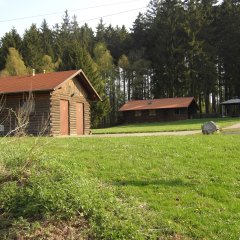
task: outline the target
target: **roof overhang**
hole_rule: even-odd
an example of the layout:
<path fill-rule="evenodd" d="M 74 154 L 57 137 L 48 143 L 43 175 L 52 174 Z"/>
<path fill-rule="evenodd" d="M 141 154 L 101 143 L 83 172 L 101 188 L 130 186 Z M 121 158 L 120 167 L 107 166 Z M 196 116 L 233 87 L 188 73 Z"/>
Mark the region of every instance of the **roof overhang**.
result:
<path fill-rule="evenodd" d="M 119 110 L 119 112 L 139 111 L 144 110 L 173 109 L 181 109 L 188 108 L 192 105 L 194 105 L 198 110 L 199 108 L 194 98 L 192 97 L 188 97 L 186 98 L 174 98 L 162 99 L 142 100 L 136 100 L 130 101 L 124 104 Z M 181 101 L 185 100 L 184 101 L 184 102 Z"/>
<path fill-rule="evenodd" d="M 35 76 L 16 76 L 5 78 L 1 78 L 0 87 L 0 95 L 11 94 L 16 94 L 34 92 L 32 93 L 39 92 L 49 92 L 53 91 L 57 89 L 69 80 L 75 78 L 76 78 L 86 91 L 88 99 L 94 101 L 102 101 L 102 99 L 94 88 L 91 83 L 82 70 L 68 70 L 70 71 L 59 72 L 44 74 L 38 74 Z"/>
<path fill-rule="evenodd" d="M 13 94 L 28 93 L 34 92 L 34 93 L 38 92 L 38 93 L 42 92 L 40 93 L 46 93 L 51 91 L 54 89 L 46 89 L 42 90 L 38 90 L 30 91 L 32 90 L 28 91 L 27 90 L 21 91 L 17 91 L 11 92 L 13 91 L 9 92 L 0 92 L 0 95 Z"/>
<path fill-rule="evenodd" d="M 53 89 L 54 90 L 58 89 L 60 87 L 67 81 L 74 78 L 74 77 L 78 77 L 81 78 L 82 81 L 80 82 L 85 88 L 89 93 L 89 99 L 93 101 L 102 101 L 102 99 L 93 86 L 83 71 L 81 69 L 69 77 L 64 81 Z"/>
<path fill-rule="evenodd" d="M 184 107 L 172 106 L 168 107 L 158 107 L 150 108 L 152 107 L 146 108 L 148 107 L 144 108 L 134 108 L 125 110 L 123 109 L 122 111 L 121 107 L 118 111 L 120 112 L 135 111 L 153 110 L 157 110 L 164 109 L 162 110 L 167 109 L 181 109 L 188 108 L 188 106 Z"/>
<path fill-rule="evenodd" d="M 224 102 L 220 103 L 220 105 L 240 105 L 240 99 L 231 99 L 229 100 L 228 100 Z"/>

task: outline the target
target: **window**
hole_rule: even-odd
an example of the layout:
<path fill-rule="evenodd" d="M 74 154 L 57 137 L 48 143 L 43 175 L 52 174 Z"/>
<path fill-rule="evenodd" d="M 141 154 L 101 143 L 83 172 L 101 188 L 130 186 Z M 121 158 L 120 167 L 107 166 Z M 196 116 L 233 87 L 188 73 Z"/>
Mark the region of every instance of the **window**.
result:
<path fill-rule="evenodd" d="M 142 116 L 142 112 L 140 111 L 135 111 L 135 117 L 141 117 Z"/>
<path fill-rule="evenodd" d="M 180 109 L 175 109 L 175 114 L 178 115 L 180 114 Z"/>
<path fill-rule="evenodd" d="M 156 116 L 156 110 L 154 109 L 150 109 L 149 112 L 149 116 Z"/>
<path fill-rule="evenodd" d="M 175 113 L 176 115 L 180 115 L 185 113 L 184 109 L 178 108 L 179 109 L 175 109 Z"/>

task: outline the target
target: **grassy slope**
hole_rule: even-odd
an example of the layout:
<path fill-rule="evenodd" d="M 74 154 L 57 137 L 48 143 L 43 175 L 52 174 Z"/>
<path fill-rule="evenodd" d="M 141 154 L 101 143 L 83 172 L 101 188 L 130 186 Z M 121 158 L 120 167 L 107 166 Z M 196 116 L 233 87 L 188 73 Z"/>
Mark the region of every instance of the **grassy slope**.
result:
<path fill-rule="evenodd" d="M 240 122 L 240 118 L 218 118 L 214 119 L 200 119 L 188 120 L 176 121 L 164 123 L 157 122 L 153 123 L 147 123 L 123 125 L 116 126 L 109 128 L 97 129 L 93 129 L 93 134 L 99 134 L 118 133 L 124 133 L 145 132 L 155 132 L 170 131 L 174 131 L 195 130 L 200 130 L 203 123 L 211 120 L 218 124 L 221 127 L 225 127 Z"/>
<path fill-rule="evenodd" d="M 140 201 L 144 209 L 155 216 L 148 227 L 155 230 L 159 235 L 169 236 L 174 232 L 183 237 L 213 239 L 235 239 L 239 237 L 240 231 L 239 221 L 240 217 L 240 194 L 239 189 L 240 185 L 239 172 L 240 140 L 239 136 L 224 136 L 214 135 L 212 136 L 163 137 L 96 139 L 54 139 L 49 146 L 49 153 L 69 169 L 82 175 L 86 175 L 90 178 L 94 177 L 114 188 L 116 194 L 122 198 L 132 196 Z"/>
<path fill-rule="evenodd" d="M 137 200 L 138 199 L 128 197 L 120 198 L 116 192 L 117 188 L 100 181 L 82 170 L 80 166 L 75 168 L 71 163 L 70 165 L 62 164 L 71 159 L 71 153 L 72 149 L 63 150 L 68 146 L 68 140 L 62 142 L 55 139 L 57 144 L 61 145 L 59 149 L 54 149 L 55 144 L 51 142 L 52 138 L 0 138 L 0 145 L 1 150 L 0 161 L 0 239 L 93 239 L 145 239 L 146 236 L 156 238 L 154 233 L 148 231 L 151 225 L 153 218 L 149 211 L 145 210 Z M 54 152 L 51 154 L 44 152 L 46 145 Z M 65 161 L 60 161 L 64 156 Z M 78 158 L 76 165 L 80 162 Z M 80 147 L 76 144 L 76 148 Z"/>

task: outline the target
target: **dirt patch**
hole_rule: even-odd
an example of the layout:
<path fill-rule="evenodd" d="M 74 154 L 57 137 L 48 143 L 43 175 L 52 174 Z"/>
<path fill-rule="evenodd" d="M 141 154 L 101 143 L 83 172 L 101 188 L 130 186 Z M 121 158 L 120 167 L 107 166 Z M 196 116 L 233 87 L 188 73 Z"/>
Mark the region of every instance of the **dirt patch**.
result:
<path fill-rule="evenodd" d="M 59 240 L 63 240 L 67 239 L 76 240 L 82 240 L 89 239 L 88 231 L 88 224 L 84 219 L 80 218 L 76 218 L 68 221 L 43 221 L 30 223 L 24 220 L 22 223 L 11 224 L 5 233 L 2 231 L 0 231 L 1 236 L 5 239 L 30 240 L 40 239 Z"/>

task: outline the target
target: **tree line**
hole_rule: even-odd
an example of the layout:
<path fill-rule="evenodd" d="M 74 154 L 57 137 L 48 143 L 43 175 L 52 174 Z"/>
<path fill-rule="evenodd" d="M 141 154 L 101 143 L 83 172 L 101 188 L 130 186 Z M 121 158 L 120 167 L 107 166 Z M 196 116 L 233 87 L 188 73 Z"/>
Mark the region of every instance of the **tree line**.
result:
<path fill-rule="evenodd" d="M 219 102 L 240 95 L 240 0 L 226 0 L 219 2 L 215 0 L 151 0 L 145 13 L 139 13 L 130 30 L 127 30 L 125 26 L 107 26 L 101 19 L 95 31 L 86 24 L 79 26 L 76 16 L 70 17 L 66 10 L 61 23 L 50 27 L 45 19 L 39 28 L 33 23 L 21 37 L 14 28 L 5 34 L 0 41 L 0 76 L 29 74 L 34 68 L 37 73 L 75 69 L 82 68 L 104 101 L 92 104 L 92 121 L 93 127 L 112 125 L 116 124 L 118 120 L 118 108 L 128 100 L 173 97 L 193 96 L 198 101 L 200 113 L 215 113 L 219 111 Z"/>

